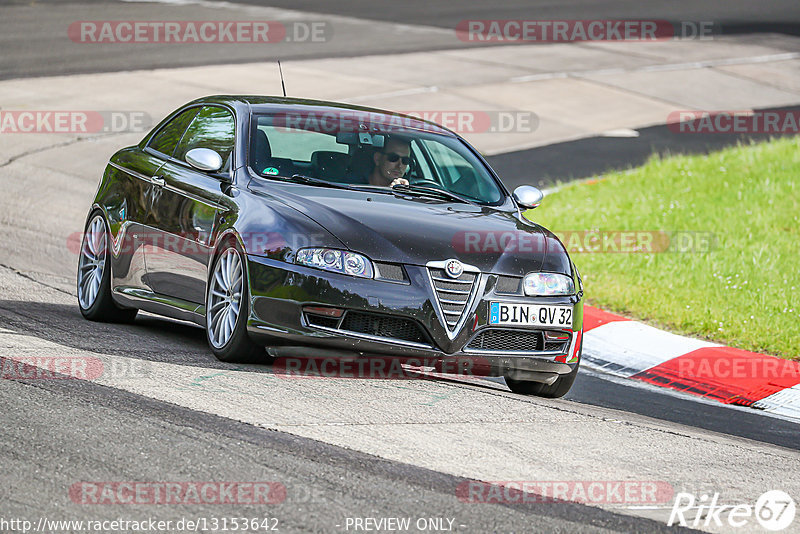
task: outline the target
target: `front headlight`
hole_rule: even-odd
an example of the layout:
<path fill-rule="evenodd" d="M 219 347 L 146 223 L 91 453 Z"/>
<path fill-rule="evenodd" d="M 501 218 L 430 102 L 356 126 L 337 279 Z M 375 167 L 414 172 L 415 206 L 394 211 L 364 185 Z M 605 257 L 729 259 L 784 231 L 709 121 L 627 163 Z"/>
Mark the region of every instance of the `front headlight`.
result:
<path fill-rule="evenodd" d="M 523 280 L 523 286 L 525 295 L 530 296 L 542 296 L 571 295 L 575 293 L 573 281 L 571 277 L 560 274 L 552 273 L 529 273 Z"/>
<path fill-rule="evenodd" d="M 369 278 L 373 278 L 374 271 L 370 260 L 363 255 L 352 252 L 334 249 L 320 248 L 306 248 L 298 251 L 295 259 L 295 263 L 339 273 L 360 277 Z"/>

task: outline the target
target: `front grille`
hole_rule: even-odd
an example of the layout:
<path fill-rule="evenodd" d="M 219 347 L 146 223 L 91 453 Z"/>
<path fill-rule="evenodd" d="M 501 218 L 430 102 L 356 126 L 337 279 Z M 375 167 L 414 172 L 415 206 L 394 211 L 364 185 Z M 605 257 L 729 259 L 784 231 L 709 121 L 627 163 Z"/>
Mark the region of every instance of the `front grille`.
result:
<path fill-rule="evenodd" d="M 363 312 L 347 311 L 339 329 L 352 332 L 365 334 L 380 337 L 408 341 L 417 343 L 428 344 L 425 334 L 417 323 L 409 319 Z"/>
<path fill-rule="evenodd" d="M 473 272 L 463 272 L 459 278 L 454 279 L 447 276 L 444 269 L 434 268 L 428 268 L 438 302 L 449 330 L 453 332 L 464 313 L 478 279 L 478 274 Z"/>
<path fill-rule="evenodd" d="M 569 340 L 559 341 L 545 341 L 543 331 L 537 330 L 525 330 L 490 328 L 480 331 L 468 344 L 464 350 L 469 351 L 502 352 L 554 352 L 565 353 L 569 346 Z"/>
<path fill-rule="evenodd" d="M 520 330 L 502 329 L 490 329 L 482 331 L 470 341 L 465 349 L 472 350 L 507 352 L 538 352 L 543 350 L 544 344 L 543 333 L 540 331 Z"/>

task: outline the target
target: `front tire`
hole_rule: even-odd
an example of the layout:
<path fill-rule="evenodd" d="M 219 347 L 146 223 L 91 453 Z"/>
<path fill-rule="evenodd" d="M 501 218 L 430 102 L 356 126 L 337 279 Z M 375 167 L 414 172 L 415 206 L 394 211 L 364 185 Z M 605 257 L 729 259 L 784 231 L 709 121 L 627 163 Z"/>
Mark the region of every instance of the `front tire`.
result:
<path fill-rule="evenodd" d="M 228 242 L 215 259 L 208 285 L 206 301 L 206 332 L 209 345 L 215 356 L 221 361 L 231 363 L 254 362 L 265 358 L 265 349 L 255 344 L 247 334 L 247 319 L 249 315 L 249 302 L 248 283 L 244 261 L 244 255 L 234 243 Z"/>
<path fill-rule="evenodd" d="M 567 394 L 571 388 L 577 375 L 580 364 L 580 359 L 570 373 L 561 376 L 551 385 L 536 382 L 515 380 L 506 377 L 506 383 L 513 393 L 528 395 L 533 395 L 548 398 L 560 398 Z"/>
<path fill-rule="evenodd" d="M 77 280 L 77 290 L 79 307 L 82 314 L 87 320 L 102 322 L 132 322 L 137 314 L 138 309 L 123 309 L 115 304 L 112 297 L 111 284 L 111 275 L 109 245 L 109 232 L 104 218 L 100 212 L 96 212 L 88 223 L 83 236 L 79 257 Z"/>
<path fill-rule="evenodd" d="M 551 385 L 529 381 L 523 381 L 505 378 L 506 383 L 513 393 L 532 395 L 549 398 L 560 398 L 567 394 L 571 388 L 577 376 L 582 356 L 582 346 L 583 340 L 581 335 L 580 345 L 578 352 L 579 357 L 575 366 L 568 374 L 562 375 Z"/>

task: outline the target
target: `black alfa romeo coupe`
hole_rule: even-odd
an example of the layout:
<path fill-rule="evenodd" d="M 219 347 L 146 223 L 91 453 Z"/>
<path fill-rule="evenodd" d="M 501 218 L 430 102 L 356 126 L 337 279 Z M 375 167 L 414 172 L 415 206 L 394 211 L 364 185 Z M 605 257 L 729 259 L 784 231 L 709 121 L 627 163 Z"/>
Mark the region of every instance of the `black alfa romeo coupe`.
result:
<path fill-rule="evenodd" d="M 443 362 L 457 358 L 480 358 L 516 392 L 560 398 L 570 389 L 578 370 L 582 350 L 583 292 L 580 277 L 558 237 L 522 214 L 542 201 L 540 190 L 524 185 L 510 194 L 480 154 L 458 135 L 438 125 L 406 115 L 336 103 L 271 97 L 216 96 L 193 101 L 172 113 L 135 146 L 122 149 L 111 157 L 87 218 L 78 267 L 78 298 L 82 315 L 93 321 L 131 321 L 139 309 L 203 325 L 212 351 L 222 362 L 268 360 L 264 347 L 311 345 L 350 353 Z"/>

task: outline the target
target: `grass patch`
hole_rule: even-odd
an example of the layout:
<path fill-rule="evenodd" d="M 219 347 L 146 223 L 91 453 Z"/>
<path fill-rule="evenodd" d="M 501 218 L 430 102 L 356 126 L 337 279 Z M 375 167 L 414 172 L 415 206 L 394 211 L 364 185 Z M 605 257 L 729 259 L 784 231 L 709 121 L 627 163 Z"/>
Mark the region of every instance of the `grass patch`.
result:
<path fill-rule="evenodd" d="M 582 253 L 573 251 L 568 238 L 564 239 L 582 275 L 588 303 L 682 333 L 743 349 L 774 354 L 788 359 L 800 359 L 800 162 L 800 138 L 788 138 L 765 143 L 734 147 L 705 156 L 679 156 L 653 159 L 632 171 L 608 175 L 599 181 L 569 184 L 546 198 L 540 207 L 527 213 L 530 218 L 556 232 L 595 230 L 606 231 L 663 231 L 672 235 L 671 248 L 676 245 L 676 232 L 709 232 L 715 238 L 710 252 L 619 253 Z M 683 239 L 697 234 L 682 234 Z"/>

